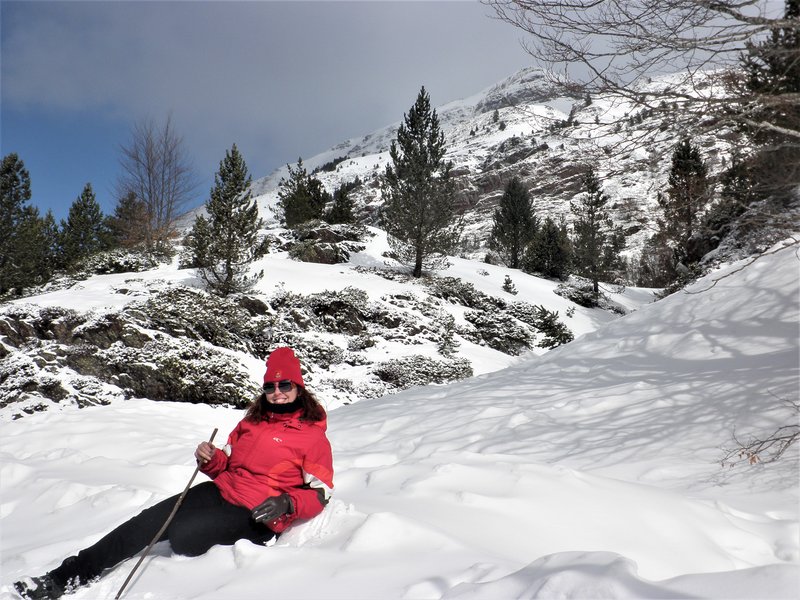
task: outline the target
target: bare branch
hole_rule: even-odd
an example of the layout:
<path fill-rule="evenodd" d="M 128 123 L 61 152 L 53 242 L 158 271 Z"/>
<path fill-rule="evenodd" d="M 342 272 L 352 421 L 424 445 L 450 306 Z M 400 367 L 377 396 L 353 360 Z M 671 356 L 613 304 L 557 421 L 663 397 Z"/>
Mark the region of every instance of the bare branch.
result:
<path fill-rule="evenodd" d="M 496 16 L 530 35 L 524 46 L 537 63 L 557 74 L 557 81 L 563 90 L 596 95 L 614 94 L 651 109 L 662 100 L 667 103 L 682 101 L 683 109 L 714 116 L 704 124 L 714 129 L 734 121 L 739 112 L 746 113 L 755 102 L 783 106 L 796 113 L 800 108 L 798 94 L 741 96 L 733 86 L 718 87 L 730 79 L 730 71 L 740 65 L 742 55 L 754 43 L 781 29 L 798 27 L 798 23 L 781 15 L 768 14 L 767 2 L 753 0 L 482 0 L 495 11 Z M 750 124 L 800 138 L 800 125 L 782 126 L 752 118 Z M 648 89 L 649 78 L 660 74 L 678 75 L 676 84 L 660 90 Z M 800 61 L 800 52 L 790 47 L 789 53 Z"/>
<path fill-rule="evenodd" d="M 737 446 L 733 449 L 726 450 L 721 462 L 722 466 L 732 467 L 743 460 L 752 465 L 760 463 L 767 464 L 774 462 L 781 458 L 789 448 L 800 439 L 800 423 L 797 418 L 800 414 L 800 405 L 797 401 L 778 398 L 773 392 L 769 391 L 770 395 L 778 399 L 791 410 L 791 424 L 779 427 L 770 434 L 762 438 L 751 437 L 750 441 L 742 442 L 737 438 L 735 430 L 732 437 Z"/>
<path fill-rule="evenodd" d="M 120 165 L 122 173 L 117 182 L 117 196 L 122 198 L 130 194 L 145 204 L 147 213 L 146 242 L 149 249 L 158 251 L 174 234 L 175 223 L 190 200 L 196 187 L 196 179 L 181 138 L 175 130 L 169 115 L 163 126 L 159 127 L 151 120 L 140 121 L 132 127 L 131 139 L 128 145 L 120 147 Z"/>

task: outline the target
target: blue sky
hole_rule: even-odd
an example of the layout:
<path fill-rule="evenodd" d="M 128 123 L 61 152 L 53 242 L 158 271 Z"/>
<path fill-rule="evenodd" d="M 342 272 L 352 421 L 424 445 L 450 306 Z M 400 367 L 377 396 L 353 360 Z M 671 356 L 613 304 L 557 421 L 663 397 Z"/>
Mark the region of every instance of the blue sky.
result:
<path fill-rule="evenodd" d="M 1 8 L 0 140 L 3 156 L 16 151 L 30 172 L 34 205 L 62 219 L 87 182 L 91 182 L 105 214 L 113 212 L 120 145 L 129 142 L 132 125 L 147 118 L 161 123 L 169 114 L 186 145 L 200 182 L 194 206 L 204 203 L 220 160 L 234 142 L 240 148 L 254 179 L 270 174 L 278 166 L 317 154 L 344 140 L 400 120 L 424 84 L 435 106 L 476 93 L 532 63 L 521 45 L 521 32 L 492 18 L 491 9 L 476 2 L 3 2 Z"/>

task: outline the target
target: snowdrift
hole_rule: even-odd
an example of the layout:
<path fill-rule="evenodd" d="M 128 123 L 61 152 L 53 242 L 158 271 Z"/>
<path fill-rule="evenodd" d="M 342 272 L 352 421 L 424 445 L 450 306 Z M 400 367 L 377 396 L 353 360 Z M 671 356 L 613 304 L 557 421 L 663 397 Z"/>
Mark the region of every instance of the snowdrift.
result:
<path fill-rule="evenodd" d="M 800 381 L 798 255 L 792 246 L 748 264 L 738 264 L 704 278 L 687 290 L 634 312 L 541 357 L 529 357 L 511 367 L 451 385 L 424 387 L 331 410 L 329 427 L 336 467 L 335 498 L 320 517 L 293 528 L 268 549 L 243 541 L 196 558 L 174 557 L 161 543 L 125 592 L 129 599 L 310 598 L 796 598 L 800 574 L 797 447 L 776 463 L 722 467 L 720 461 L 733 436 L 766 435 L 797 418 L 781 400 L 796 400 Z M 48 413 L 0 424 L 2 563 L 0 598 L 11 598 L 11 583 L 23 575 L 39 575 L 141 508 L 182 489 L 193 469 L 192 450 L 215 427 L 228 432 L 242 415 L 237 410 L 134 400 L 108 406 Z M 132 559 L 108 573 L 101 581 L 74 594 L 75 600 L 113 596 L 134 564 Z"/>

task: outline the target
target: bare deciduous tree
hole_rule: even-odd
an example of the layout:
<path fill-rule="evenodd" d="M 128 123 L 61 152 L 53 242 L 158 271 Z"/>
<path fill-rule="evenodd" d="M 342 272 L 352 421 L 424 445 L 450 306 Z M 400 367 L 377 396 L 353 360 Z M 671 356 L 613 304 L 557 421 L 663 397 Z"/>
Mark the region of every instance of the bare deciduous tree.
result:
<path fill-rule="evenodd" d="M 784 15 L 782 3 L 751 0 L 483 0 L 496 11 L 498 18 L 519 28 L 532 37 L 524 46 L 535 60 L 553 70 L 559 83 L 574 94 L 618 94 L 645 108 L 658 109 L 662 101 L 667 100 L 685 106 L 702 106 L 707 114 L 724 115 L 722 108 L 740 104 L 742 110 L 731 116 L 745 119 L 754 99 L 752 94 L 742 98 L 731 94 L 736 88 L 727 84 L 727 77 L 737 68 L 749 44 L 777 30 L 797 27 L 796 21 Z M 639 85 L 646 83 L 656 74 L 677 74 L 670 87 L 649 92 Z M 764 102 L 797 105 L 800 99 L 793 93 L 778 95 L 770 93 L 764 97 Z M 800 128 L 783 127 L 779 133 L 800 138 Z M 765 122 L 752 124 L 771 129 L 773 124 Z"/>
<path fill-rule="evenodd" d="M 164 250 L 167 241 L 174 236 L 176 222 L 191 199 L 197 185 L 194 172 L 188 157 L 182 137 L 176 132 L 169 115 L 162 127 L 151 120 L 143 120 L 133 126 L 129 143 L 120 147 L 120 165 L 123 171 L 117 182 L 117 194 L 120 199 L 130 195 L 143 202 L 146 208 L 145 240 L 148 250 L 158 252 Z"/>
<path fill-rule="evenodd" d="M 779 166 L 794 183 L 800 178 L 800 158 L 786 162 L 786 155 L 800 157 L 800 89 L 795 85 L 755 87 L 742 65 L 748 56 L 759 52 L 759 44 L 776 43 L 777 51 L 771 49 L 760 57 L 786 81 L 796 80 L 800 58 L 800 25 L 796 13 L 798 0 L 777 1 L 771 0 L 483 0 L 502 19 L 529 35 L 523 44 L 536 62 L 550 70 L 562 93 L 576 98 L 607 94 L 629 101 L 634 109 L 629 116 L 648 115 L 651 128 L 639 131 L 635 146 L 659 135 L 659 127 L 666 123 L 680 135 L 709 133 L 725 138 L 730 145 L 751 149 L 755 139 L 763 150 L 764 137 L 770 136 L 769 146 L 779 152 L 766 156 L 780 156 Z M 654 85 L 653 76 L 669 74 L 669 79 Z"/>

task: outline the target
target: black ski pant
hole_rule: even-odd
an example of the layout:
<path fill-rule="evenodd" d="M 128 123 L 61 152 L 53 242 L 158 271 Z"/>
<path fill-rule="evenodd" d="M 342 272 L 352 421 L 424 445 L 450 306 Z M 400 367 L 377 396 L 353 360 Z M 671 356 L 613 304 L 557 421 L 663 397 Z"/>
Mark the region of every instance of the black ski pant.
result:
<path fill-rule="evenodd" d="M 223 499 L 216 485 L 209 481 L 190 488 L 175 516 L 159 541 L 168 540 L 174 553 L 195 557 L 202 554 L 215 545 L 231 545 L 242 538 L 257 543 L 264 543 L 276 535 L 264 525 L 254 521 L 249 510 L 232 504 Z M 101 575 L 104 570 L 113 566 L 145 549 L 167 520 L 179 497 L 179 493 L 148 508 L 116 528 L 93 545 L 68 558 L 57 568 L 48 574 L 62 587 L 75 581 L 84 584 Z"/>

